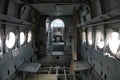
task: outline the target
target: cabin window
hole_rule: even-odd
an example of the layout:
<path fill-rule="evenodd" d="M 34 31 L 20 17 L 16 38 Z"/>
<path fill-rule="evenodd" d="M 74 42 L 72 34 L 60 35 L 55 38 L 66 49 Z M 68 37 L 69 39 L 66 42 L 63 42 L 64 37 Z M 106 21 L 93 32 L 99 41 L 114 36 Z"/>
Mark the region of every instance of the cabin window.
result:
<path fill-rule="evenodd" d="M 20 32 L 20 45 L 23 45 L 25 41 L 25 36 L 24 32 Z"/>
<path fill-rule="evenodd" d="M 82 34 L 82 39 L 83 41 L 81 42 L 86 43 L 86 33 L 84 31 Z"/>
<path fill-rule="evenodd" d="M 96 46 L 101 49 L 104 47 L 104 36 L 103 31 L 99 30 L 96 30 Z"/>
<path fill-rule="evenodd" d="M 14 47 L 15 43 L 15 34 L 13 32 L 9 32 L 6 38 L 6 45 L 9 49 Z"/>
<path fill-rule="evenodd" d="M 0 34 L 0 57 L 1 57 L 3 53 L 2 50 L 2 39 Z"/>
<path fill-rule="evenodd" d="M 108 46 L 110 50 L 110 52 L 114 53 L 112 54 L 117 54 L 118 51 L 119 53 L 120 40 L 120 36 L 119 32 L 117 32 L 112 30 L 108 33 L 107 38 Z"/>
<path fill-rule="evenodd" d="M 0 52 L 1 50 L 2 44 L 2 40 L 0 35 Z"/>
<path fill-rule="evenodd" d="M 46 20 L 46 34 L 49 30 L 49 22 L 50 24 L 48 17 Z"/>
<path fill-rule="evenodd" d="M 30 30 L 28 33 L 28 37 L 27 42 L 29 43 L 31 41 L 32 37 L 32 32 Z"/>
<path fill-rule="evenodd" d="M 0 50 L 1 52 L 2 42 L 2 36 L 0 31 Z"/>
<path fill-rule="evenodd" d="M 88 30 L 88 44 L 91 45 L 92 45 L 92 30 Z"/>
<path fill-rule="evenodd" d="M 64 27 L 65 26 L 64 22 L 60 19 L 56 19 L 52 21 L 51 25 L 52 29 L 54 27 Z"/>

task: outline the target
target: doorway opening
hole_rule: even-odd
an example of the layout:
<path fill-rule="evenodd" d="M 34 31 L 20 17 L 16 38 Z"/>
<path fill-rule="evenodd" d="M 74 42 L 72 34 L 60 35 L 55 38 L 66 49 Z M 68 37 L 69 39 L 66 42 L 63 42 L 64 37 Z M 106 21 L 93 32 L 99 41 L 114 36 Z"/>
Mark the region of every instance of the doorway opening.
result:
<path fill-rule="evenodd" d="M 65 25 L 63 21 L 60 19 L 56 19 L 51 22 L 51 27 L 52 35 L 51 33 L 52 45 L 52 55 L 59 55 L 57 56 L 62 55 L 64 55 L 64 29 Z"/>

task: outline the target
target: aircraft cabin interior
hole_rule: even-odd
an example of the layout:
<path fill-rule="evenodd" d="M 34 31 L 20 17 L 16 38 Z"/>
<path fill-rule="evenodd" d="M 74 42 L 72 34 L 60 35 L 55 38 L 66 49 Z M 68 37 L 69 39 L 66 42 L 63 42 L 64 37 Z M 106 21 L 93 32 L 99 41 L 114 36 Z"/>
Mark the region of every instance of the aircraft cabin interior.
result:
<path fill-rule="evenodd" d="M 120 80 L 120 0 L 0 0 L 0 80 Z"/>

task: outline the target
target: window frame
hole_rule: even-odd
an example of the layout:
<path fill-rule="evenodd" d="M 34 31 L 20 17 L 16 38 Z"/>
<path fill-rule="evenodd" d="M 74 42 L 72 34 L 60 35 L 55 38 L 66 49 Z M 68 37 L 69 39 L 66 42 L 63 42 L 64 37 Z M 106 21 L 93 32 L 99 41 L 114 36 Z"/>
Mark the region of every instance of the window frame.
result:
<path fill-rule="evenodd" d="M 31 44 L 32 42 L 33 37 L 32 39 L 33 36 L 32 31 L 30 28 L 27 32 L 27 37 L 26 41 L 27 39 L 27 44 Z M 28 43 L 28 35 L 30 31 L 31 33 L 31 39 Z"/>
<path fill-rule="evenodd" d="M 6 52 L 10 51 L 11 50 L 15 49 L 16 45 L 16 40 L 17 42 L 16 37 L 16 35 L 14 31 L 7 31 L 6 34 L 5 44 L 6 48 Z M 7 48 L 7 43 L 6 42 L 7 38 L 10 33 L 10 32 L 14 33 L 15 37 L 15 42 L 13 46 L 14 47 L 9 48 L 8 46 Z"/>
<path fill-rule="evenodd" d="M 87 29 L 87 45 L 92 46 L 93 46 L 94 42 L 93 41 L 93 34 L 92 30 L 93 32 L 92 27 L 88 28 Z M 91 34 L 92 44 L 89 43 L 89 32 L 91 32 Z"/>
<path fill-rule="evenodd" d="M 20 26 L 19 31 L 19 41 L 18 45 L 19 43 L 19 47 L 21 47 L 27 44 L 27 32 L 26 28 L 21 28 Z M 24 43 L 21 45 L 20 42 L 20 33 L 23 32 L 25 37 Z"/>
<path fill-rule="evenodd" d="M 25 34 L 22 30 L 19 34 L 20 35 L 19 38 L 20 41 L 19 42 L 20 46 L 24 45 L 26 39 Z M 24 40 L 21 44 L 21 35 L 23 32 Z"/>
<path fill-rule="evenodd" d="M 118 32 L 119 34 L 119 40 L 120 38 L 120 27 L 119 29 L 115 29 L 111 28 L 110 29 L 106 29 L 106 34 L 107 32 L 106 36 L 106 40 L 107 44 L 106 43 L 107 48 L 107 52 L 111 55 L 115 57 L 119 56 L 120 56 L 120 42 L 118 48 L 118 49 L 116 53 L 113 53 L 109 46 L 109 42 L 108 38 L 109 40 L 108 36 L 111 34 L 113 33 L 111 32 Z M 119 53 L 118 54 L 118 52 L 119 52 Z M 120 57 L 119 57 L 119 58 L 120 58 Z"/>
<path fill-rule="evenodd" d="M 4 32 L 3 34 L 3 30 L 0 26 L 0 36 L 1 40 L 0 53 L 0 58 L 2 58 L 2 57 L 4 53 L 2 52 L 4 52 L 3 49 L 4 51 L 3 46 L 3 41 L 4 43 L 3 38 Z"/>
<path fill-rule="evenodd" d="M 95 49 L 99 50 L 100 51 L 105 52 L 105 32 L 104 29 L 105 31 L 104 27 L 97 27 L 95 30 Z M 96 42 L 97 38 L 97 32 L 99 32 L 104 33 L 102 35 L 103 39 L 102 42 L 103 40 L 104 44 L 103 48 L 100 48 L 97 44 L 97 40 Z"/>
<path fill-rule="evenodd" d="M 82 43 L 86 45 L 87 42 L 87 39 L 86 39 L 86 31 L 85 31 L 85 28 L 82 29 Z M 85 41 L 84 41 L 84 38 L 85 38 Z M 84 32 L 85 34 L 83 35 Z M 84 36 L 85 35 L 85 36 Z"/>

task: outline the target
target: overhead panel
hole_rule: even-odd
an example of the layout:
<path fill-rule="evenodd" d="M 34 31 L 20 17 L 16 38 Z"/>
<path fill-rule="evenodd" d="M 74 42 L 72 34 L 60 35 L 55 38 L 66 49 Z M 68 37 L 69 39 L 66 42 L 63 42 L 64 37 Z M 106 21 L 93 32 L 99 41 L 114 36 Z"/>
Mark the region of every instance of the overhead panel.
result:
<path fill-rule="evenodd" d="M 40 14 L 45 15 L 55 16 L 68 15 L 73 15 L 74 9 L 75 6 L 77 8 L 81 5 L 76 4 L 78 5 L 68 4 L 31 4 L 32 7 L 37 10 Z"/>
<path fill-rule="evenodd" d="M 55 9 L 55 5 L 53 4 L 32 4 L 32 7 L 36 9 L 40 14 L 45 15 L 55 15 L 55 11 L 56 13 Z"/>
<path fill-rule="evenodd" d="M 72 5 L 56 5 L 57 12 L 61 15 L 72 15 L 73 13 L 74 6 Z"/>

